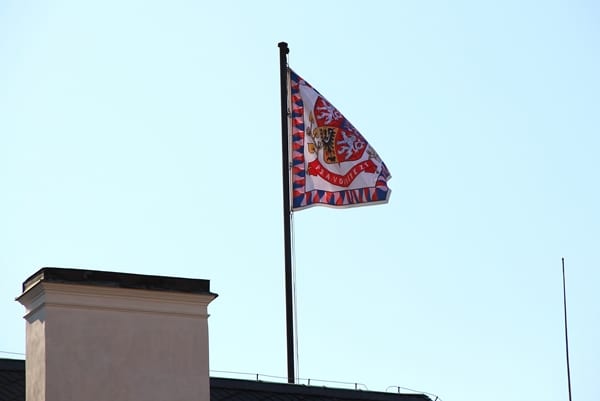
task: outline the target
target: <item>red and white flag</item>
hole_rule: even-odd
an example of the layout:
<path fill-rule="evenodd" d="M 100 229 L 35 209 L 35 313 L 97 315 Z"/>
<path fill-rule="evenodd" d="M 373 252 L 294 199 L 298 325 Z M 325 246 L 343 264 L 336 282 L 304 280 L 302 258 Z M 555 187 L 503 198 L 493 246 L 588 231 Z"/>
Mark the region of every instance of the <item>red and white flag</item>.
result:
<path fill-rule="evenodd" d="M 348 207 L 387 202 L 391 192 L 386 183 L 391 176 L 387 168 L 376 152 L 350 122 L 314 88 L 290 69 L 289 73 L 291 110 L 292 210 L 298 210 L 317 205 L 336 207 Z"/>

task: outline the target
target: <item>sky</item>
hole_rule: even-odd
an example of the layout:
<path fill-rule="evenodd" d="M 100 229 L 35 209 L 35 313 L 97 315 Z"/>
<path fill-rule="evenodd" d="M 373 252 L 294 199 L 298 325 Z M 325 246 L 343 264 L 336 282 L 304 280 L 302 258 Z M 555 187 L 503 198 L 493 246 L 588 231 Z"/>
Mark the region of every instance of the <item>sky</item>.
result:
<path fill-rule="evenodd" d="M 282 377 L 286 375 L 279 67 L 278 41 L 289 43 L 289 65 L 336 106 L 375 148 L 391 172 L 389 204 L 347 209 L 316 207 L 294 213 L 299 377 L 361 384 L 362 389 L 393 392 L 395 385 L 435 394 L 444 401 L 568 400 L 560 258 L 565 257 L 572 399 L 599 400 L 600 348 L 600 253 L 600 158 L 600 4 L 592 0 L 546 1 L 220 1 L 33 1 L 0 0 L 0 322 L 0 358 L 25 358 L 24 308 L 15 301 L 24 280 L 44 265 L 208 279 L 219 297 L 209 306 L 210 366 L 213 375 L 230 376 L 225 371 Z"/>

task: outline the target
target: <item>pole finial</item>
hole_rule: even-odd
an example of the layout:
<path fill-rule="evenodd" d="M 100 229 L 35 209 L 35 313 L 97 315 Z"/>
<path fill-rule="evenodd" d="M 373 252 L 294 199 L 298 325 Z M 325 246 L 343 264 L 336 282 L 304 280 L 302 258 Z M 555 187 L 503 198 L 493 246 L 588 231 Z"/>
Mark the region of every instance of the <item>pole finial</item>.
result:
<path fill-rule="evenodd" d="M 289 52 L 289 50 L 287 42 L 279 42 L 278 45 L 281 51 L 285 52 L 285 54 L 288 54 Z"/>

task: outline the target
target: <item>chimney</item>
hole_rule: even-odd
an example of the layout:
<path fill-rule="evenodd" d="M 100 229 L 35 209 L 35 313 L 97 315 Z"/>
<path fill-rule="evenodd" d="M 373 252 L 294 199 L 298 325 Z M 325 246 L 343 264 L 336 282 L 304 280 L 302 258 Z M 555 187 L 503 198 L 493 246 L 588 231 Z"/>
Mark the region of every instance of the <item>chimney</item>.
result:
<path fill-rule="evenodd" d="M 103 401 L 179 401 L 188 400 L 210 401 L 207 306 L 217 295 L 210 292 L 208 280 L 178 278 L 76 269 L 50 268 L 41 269 L 23 283 L 23 292 L 17 299 L 26 309 L 26 401 L 66 401 L 70 400 Z"/>

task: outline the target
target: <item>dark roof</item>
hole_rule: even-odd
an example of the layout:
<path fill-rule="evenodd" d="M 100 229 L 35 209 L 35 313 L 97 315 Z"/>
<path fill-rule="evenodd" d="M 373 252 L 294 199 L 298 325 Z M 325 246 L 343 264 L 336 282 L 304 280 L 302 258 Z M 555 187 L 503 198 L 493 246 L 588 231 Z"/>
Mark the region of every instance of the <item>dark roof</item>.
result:
<path fill-rule="evenodd" d="M 25 360 L 0 359 L 0 401 L 25 401 Z"/>
<path fill-rule="evenodd" d="M 195 279 L 161 276 L 133 274 L 126 273 L 81 269 L 67 268 L 43 267 L 27 279 L 23 284 L 23 293 L 40 282 L 68 283 L 81 285 L 85 285 L 161 291 L 217 295 L 210 293 L 210 281 L 202 279 Z"/>
<path fill-rule="evenodd" d="M 210 381 L 211 401 L 430 401 L 430 398 L 423 394 L 405 394 L 356 390 L 313 386 L 294 384 L 266 382 L 212 377 Z"/>
<path fill-rule="evenodd" d="M 323 387 L 256 381 L 222 378 L 210 378 L 211 401 L 430 401 L 430 398 L 422 394 L 404 394 L 342 389 Z M 25 360 L 0 359 L 0 401 L 25 401 Z"/>

